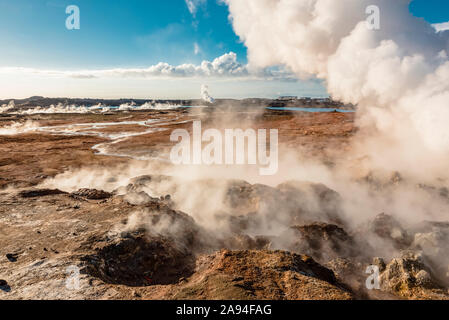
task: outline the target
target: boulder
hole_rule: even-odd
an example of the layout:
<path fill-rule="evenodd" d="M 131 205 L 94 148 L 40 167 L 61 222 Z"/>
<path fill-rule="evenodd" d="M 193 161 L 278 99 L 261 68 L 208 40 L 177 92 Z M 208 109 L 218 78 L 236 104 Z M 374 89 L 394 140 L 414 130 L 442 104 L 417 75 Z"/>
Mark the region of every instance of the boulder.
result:
<path fill-rule="evenodd" d="M 234 235 L 224 240 L 223 248 L 234 250 L 256 250 L 269 249 L 271 242 L 268 237 L 260 236 L 251 237 L 251 236 L 244 234 L 237 234 L 239 235 Z"/>
<path fill-rule="evenodd" d="M 369 227 L 369 231 L 370 231 L 379 237 L 387 241 L 391 242 L 396 249 L 406 249 L 410 246 L 412 242 L 412 238 L 396 219 L 389 215 L 382 213 L 377 216 L 370 222 Z"/>
<path fill-rule="evenodd" d="M 449 285 L 449 240 L 449 226 L 447 223 L 439 222 L 425 222 L 420 225 L 417 233 L 415 233 L 413 242 L 411 246 L 412 249 L 422 251 L 426 258 L 429 264 L 435 272 L 435 276 L 446 285 Z"/>
<path fill-rule="evenodd" d="M 325 262 L 340 257 L 354 257 L 359 255 L 360 253 L 352 237 L 342 228 L 336 225 L 316 222 L 311 224 L 291 227 L 291 232 L 284 235 L 285 240 L 290 238 L 294 241 L 289 245 L 289 249 L 295 252 L 302 252 L 310 255 L 316 259 Z"/>
<path fill-rule="evenodd" d="M 382 289 L 404 297 L 411 297 L 415 295 L 417 291 L 424 289 L 438 289 L 440 287 L 433 277 L 432 272 L 426 263 L 424 258 L 420 252 L 408 251 L 404 251 L 399 258 L 394 258 L 391 262 L 387 264 L 385 269 L 380 276 L 380 281 Z"/>
<path fill-rule="evenodd" d="M 71 193 L 72 198 L 73 197 L 78 197 L 83 198 L 89 200 L 103 200 L 111 198 L 113 196 L 112 193 L 107 192 L 102 190 L 90 189 L 83 188 L 85 189 L 80 189 L 77 191 Z"/>
<path fill-rule="evenodd" d="M 123 194 L 134 192 L 138 192 L 145 191 L 149 189 L 157 188 L 158 185 L 162 183 L 168 183 L 173 181 L 172 177 L 161 175 L 145 175 L 139 176 L 134 178 L 130 180 L 129 184 L 125 187 L 120 188 L 114 191 L 114 193 Z"/>
<path fill-rule="evenodd" d="M 322 184 L 311 183 L 309 182 L 290 181 L 278 185 L 276 189 L 282 193 L 282 197 L 277 201 L 282 204 L 281 208 L 287 208 L 295 223 L 310 223 L 315 221 L 336 223 L 337 224 L 342 224 L 341 216 L 342 218 L 342 199 L 338 193 Z"/>
<path fill-rule="evenodd" d="M 352 293 L 339 283 L 332 271 L 322 266 L 306 255 L 298 255 L 283 251 L 236 251 L 222 250 L 212 255 L 199 257 L 197 261 L 197 271 L 189 278 L 187 283 L 180 288 L 169 298 L 180 300 L 185 299 L 190 300 L 207 299 L 230 300 L 228 299 L 251 300 L 344 300 L 353 299 Z"/>
<path fill-rule="evenodd" d="M 149 236 L 142 230 L 124 234 L 104 247 L 97 249 L 96 254 L 85 256 L 81 259 L 84 263 L 83 272 L 100 279 L 107 283 L 131 286 L 147 286 L 152 285 L 177 283 L 180 278 L 189 276 L 193 271 L 195 263 L 194 256 L 188 251 L 183 248 L 179 248 L 173 240 L 160 236 Z"/>
<path fill-rule="evenodd" d="M 126 193 L 123 197 L 124 200 L 133 205 L 144 205 L 149 203 L 153 201 L 158 201 L 159 199 L 151 197 L 146 193 L 144 191 L 136 192 L 133 191 Z"/>

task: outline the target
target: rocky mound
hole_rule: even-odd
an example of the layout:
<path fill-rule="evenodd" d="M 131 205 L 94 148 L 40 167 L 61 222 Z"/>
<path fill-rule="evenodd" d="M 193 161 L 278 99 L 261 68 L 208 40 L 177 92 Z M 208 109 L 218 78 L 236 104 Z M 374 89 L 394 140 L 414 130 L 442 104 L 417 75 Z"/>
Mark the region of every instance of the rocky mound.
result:
<path fill-rule="evenodd" d="M 177 283 L 180 278 L 190 276 L 193 271 L 195 259 L 189 251 L 181 249 L 171 240 L 163 237 L 148 236 L 143 231 L 125 234 L 103 247 L 98 249 L 96 254 L 83 257 L 82 260 L 86 264 L 84 272 L 95 277 L 99 278 L 107 283 L 116 284 L 121 284 L 131 286 L 142 286 Z"/>
<path fill-rule="evenodd" d="M 179 299 L 237 299 L 288 300 L 337 299 L 342 300 L 353 299 L 353 294 L 337 281 L 332 271 L 318 264 L 310 257 L 282 251 L 233 251 L 223 250 L 212 255 L 200 257 L 197 262 L 197 271 L 178 291 L 172 298 Z"/>
<path fill-rule="evenodd" d="M 205 215 L 196 215 L 195 208 L 185 213 L 178 210 L 181 187 L 184 196 L 189 194 L 191 185 L 173 184 L 172 178 L 161 176 L 144 176 L 133 179 L 130 184 L 111 193 L 99 190 L 82 189 L 67 196 L 64 191 L 44 189 L 23 190 L 18 194 L 0 193 L 0 220 L 4 234 L 4 252 L 0 261 L 0 298 L 44 297 L 71 298 L 73 293 L 64 289 L 67 266 L 82 267 L 81 288 L 76 294 L 76 298 L 143 299 L 376 299 L 380 298 L 445 299 L 449 298 L 447 286 L 449 222 L 427 222 L 408 227 L 384 213 L 355 229 L 341 221 L 341 200 L 338 194 L 322 185 L 294 182 L 282 184 L 275 188 L 236 180 L 228 181 L 204 180 L 197 182 L 201 191 L 206 186 L 223 192 L 216 207 L 224 208 L 219 212 L 214 208 Z M 380 290 L 367 288 L 367 267 L 379 266 Z M 209 199 L 183 198 L 192 202 Z M 23 237 L 24 232 L 34 237 Z M 291 251 L 267 251 L 278 249 Z"/>
<path fill-rule="evenodd" d="M 275 188 L 259 184 L 252 185 L 244 181 L 235 180 L 228 182 L 225 200 L 225 203 L 229 206 L 230 210 L 241 214 L 256 213 L 264 215 L 272 215 L 273 218 L 282 219 L 282 222 L 290 224 L 304 223 L 308 223 L 316 221 L 329 222 L 341 222 L 340 213 L 341 200 L 339 194 L 321 184 L 316 184 L 296 181 L 292 181 L 281 184 Z"/>
<path fill-rule="evenodd" d="M 381 260 L 379 267 L 381 272 L 380 279 L 380 283 L 383 290 L 391 292 L 395 294 L 406 298 L 423 299 L 449 299 L 448 291 L 443 289 L 438 283 L 433 274 L 432 270 L 426 262 L 422 254 L 418 252 L 408 251 L 404 251 L 400 257 L 394 259 L 386 265 Z"/>
<path fill-rule="evenodd" d="M 272 242 L 272 238 L 265 236 L 254 236 L 254 237 L 244 234 L 237 234 L 223 240 L 221 244 L 222 248 L 225 248 L 235 250 L 257 250 L 270 249 Z"/>
<path fill-rule="evenodd" d="M 427 221 L 422 223 L 421 223 L 415 232 L 411 249 L 421 251 L 425 256 L 428 263 L 435 272 L 435 274 L 440 282 L 447 286 L 449 282 L 449 223 L 441 222 L 433 222 Z"/>
<path fill-rule="evenodd" d="M 159 184 L 164 183 L 169 183 L 173 181 L 172 177 L 161 175 L 142 175 L 144 176 L 139 176 L 131 179 L 128 185 L 119 188 L 114 190 L 114 194 L 139 193 L 143 191 L 145 192 L 152 189 L 157 190 Z"/>
<path fill-rule="evenodd" d="M 281 202 L 288 207 L 294 220 L 294 224 L 310 223 L 317 221 L 331 223 L 342 224 L 342 211 L 341 207 L 342 203 L 342 199 L 338 193 L 322 184 L 294 181 L 290 181 L 278 185 L 277 188 L 282 194 Z"/>
<path fill-rule="evenodd" d="M 396 219 L 389 215 L 383 213 L 377 216 L 376 216 L 374 220 L 370 222 L 369 227 L 369 231 L 373 233 L 382 239 L 390 241 L 396 249 L 403 249 L 407 248 L 411 245 L 412 239 L 408 233 L 401 225 Z"/>
<path fill-rule="evenodd" d="M 235 233 L 239 233 L 260 228 L 262 221 L 275 221 L 279 224 L 286 226 L 309 223 L 317 221 L 324 222 L 341 223 L 341 199 L 337 193 L 321 184 L 293 181 L 281 184 L 275 188 L 260 184 L 251 184 L 242 180 L 215 180 L 211 179 L 192 181 L 184 181 L 161 175 L 146 175 L 133 178 L 129 184 L 114 191 L 115 194 L 125 195 L 131 202 L 138 203 L 150 202 L 152 197 L 165 197 L 170 194 L 172 204 L 184 210 L 183 203 L 188 202 L 189 207 L 196 201 L 201 206 L 199 199 L 186 199 L 186 193 L 190 190 L 208 190 L 212 195 L 222 194 L 222 199 L 217 199 L 219 210 L 209 213 L 223 224 L 227 223 L 229 228 Z"/>
<path fill-rule="evenodd" d="M 290 239 L 294 239 L 290 246 L 291 250 L 295 252 L 302 252 L 310 255 L 320 261 L 328 261 L 340 257 L 354 257 L 361 254 L 352 237 L 346 233 L 344 229 L 334 224 L 318 223 L 312 223 L 312 224 L 300 226 L 295 226 L 290 229 L 294 232 Z"/>

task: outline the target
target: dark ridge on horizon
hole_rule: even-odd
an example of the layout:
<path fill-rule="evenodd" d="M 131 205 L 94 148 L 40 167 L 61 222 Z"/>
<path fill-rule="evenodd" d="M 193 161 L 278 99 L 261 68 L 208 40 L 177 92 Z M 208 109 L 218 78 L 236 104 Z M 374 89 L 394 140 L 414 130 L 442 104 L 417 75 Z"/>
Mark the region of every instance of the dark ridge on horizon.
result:
<path fill-rule="evenodd" d="M 258 107 L 309 107 L 311 108 L 322 107 L 350 109 L 355 109 L 354 105 L 344 104 L 338 101 L 335 101 L 330 98 L 313 98 L 281 97 L 276 99 L 256 98 L 234 99 L 215 99 L 215 103 L 208 103 L 200 99 L 134 99 L 130 98 L 112 99 L 80 98 L 50 98 L 38 96 L 33 96 L 25 99 L 8 99 L 0 100 L 0 105 L 7 104 L 11 101 L 14 101 L 16 108 L 20 109 L 24 108 L 43 107 L 48 107 L 52 105 L 62 104 L 67 105 L 83 105 L 88 107 L 100 104 L 108 106 L 119 106 L 123 104 L 129 104 L 133 103 L 139 106 L 149 102 L 161 104 L 183 105 L 187 106 L 194 105 L 203 105 L 218 106 L 225 105 L 229 106 Z"/>

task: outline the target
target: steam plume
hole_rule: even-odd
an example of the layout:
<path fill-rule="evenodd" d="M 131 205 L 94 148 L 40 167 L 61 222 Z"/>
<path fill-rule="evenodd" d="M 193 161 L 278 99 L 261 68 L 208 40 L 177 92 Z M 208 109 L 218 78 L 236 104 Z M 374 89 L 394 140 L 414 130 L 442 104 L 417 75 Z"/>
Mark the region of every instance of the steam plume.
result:
<path fill-rule="evenodd" d="M 286 65 L 300 77 L 315 76 L 325 81 L 329 93 L 335 98 L 347 103 L 357 104 L 360 110 L 357 124 L 362 128 L 359 138 L 363 138 L 362 150 L 368 157 L 370 167 L 402 171 L 414 177 L 446 177 L 449 146 L 449 109 L 447 103 L 449 99 L 449 62 L 447 53 L 449 32 L 438 32 L 428 23 L 411 15 L 408 8 L 410 0 L 344 0 L 340 1 L 328 0 L 225 0 L 229 7 L 234 29 L 248 47 L 250 65 L 260 67 L 275 65 Z M 370 30 L 367 26 L 366 7 L 376 5 L 380 10 L 380 30 Z M 417 163 L 425 164 L 431 169 L 424 174 Z"/>
<path fill-rule="evenodd" d="M 209 93 L 209 89 L 207 85 L 202 85 L 201 88 L 201 94 L 202 100 L 209 103 L 213 103 L 215 101 L 213 97 L 211 97 Z"/>

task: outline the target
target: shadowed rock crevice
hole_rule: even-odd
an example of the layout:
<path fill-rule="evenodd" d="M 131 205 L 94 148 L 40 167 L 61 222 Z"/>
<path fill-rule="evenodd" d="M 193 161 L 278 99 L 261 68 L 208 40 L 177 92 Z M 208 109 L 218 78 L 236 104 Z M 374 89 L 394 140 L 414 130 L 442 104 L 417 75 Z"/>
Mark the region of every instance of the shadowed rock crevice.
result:
<path fill-rule="evenodd" d="M 67 194 L 66 192 L 56 189 L 35 189 L 33 190 L 24 190 L 20 192 L 19 191 L 19 196 L 23 198 L 34 198 L 55 195 Z"/>

